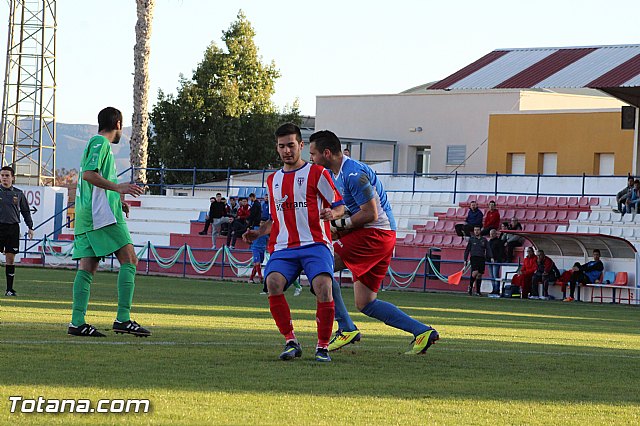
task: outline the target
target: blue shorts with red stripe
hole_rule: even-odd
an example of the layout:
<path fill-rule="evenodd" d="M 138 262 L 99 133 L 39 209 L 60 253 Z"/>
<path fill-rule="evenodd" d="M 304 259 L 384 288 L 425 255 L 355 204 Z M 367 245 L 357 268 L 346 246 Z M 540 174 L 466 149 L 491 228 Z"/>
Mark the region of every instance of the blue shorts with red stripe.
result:
<path fill-rule="evenodd" d="M 265 280 L 270 273 L 277 272 L 284 276 L 287 282 L 285 286 L 285 290 L 297 279 L 303 270 L 311 283 L 316 276 L 324 273 L 333 276 L 334 267 L 333 254 L 325 244 L 318 243 L 295 248 L 291 248 L 275 251 L 271 255 L 265 269 Z"/>

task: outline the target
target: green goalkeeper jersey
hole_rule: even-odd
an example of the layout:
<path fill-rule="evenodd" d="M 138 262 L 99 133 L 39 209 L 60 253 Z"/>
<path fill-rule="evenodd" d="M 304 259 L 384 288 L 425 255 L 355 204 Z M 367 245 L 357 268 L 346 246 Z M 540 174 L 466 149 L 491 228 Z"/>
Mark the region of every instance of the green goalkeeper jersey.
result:
<path fill-rule="evenodd" d="M 96 135 L 90 139 L 84 151 L 81 163 L 77 187 L 75 205 L 75 228 L 74 233 L 78 235 L 116 223 L 125 223 L 120 196 L 118 192 L 106 190 L 95 186 L 82 179 L 83 171 L 95 171 L 105 179 L 117 183 L 117 173 L 114 156 L 111 149 L 111 144 L 108 139 L 100 135 Z"/>

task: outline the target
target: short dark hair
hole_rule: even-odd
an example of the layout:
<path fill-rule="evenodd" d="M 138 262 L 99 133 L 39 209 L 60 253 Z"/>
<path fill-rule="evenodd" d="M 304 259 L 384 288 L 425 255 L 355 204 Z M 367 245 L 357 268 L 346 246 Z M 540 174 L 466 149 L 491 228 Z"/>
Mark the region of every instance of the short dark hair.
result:
<path fill-rule="evenodd" d="M 341 150 L 341 143 L 338 137 L 332 132 L 328 130 L 322 130 L 312 134 L 309 138 L 309 143 L 315 143 L 318 151 L 322 152 L 326 149 L 329 149 L 332 154 L 338 154 Z"/>
<path fill-rule="evenodd" d="M 218 196 L 222 196 L 222 194 L 220 193 L 216 193 L 215 197 L 216 196 L 217 197 Z"/>
<path fill-rule="evenodd" d="M 543 254 L 543 255 L 545 254 L 544 250 L 540 249 L 538 251 L 538 255 Z"/>
<path fill-rule="evenodd" d="M 296 125 L 292 123 L 286 123 L 279 126 L 275 132 L 276 142 L 279 137 L 287 136 L 292 134 L 296 134 L 296 140 L 301 143 L 302 137 L 300 128 Z"/>
<path fill-rule="evenodd" d="M 495 206 L 496 202 L 493 200 L 492 200 L 488 202 L 490 203 L 488 204 L 494 204 Z"/>
<path fill-rule="evenodd" d="M 601 253 L 599 249 L 594 249 L 593 252 L 594 254 L 597 253 L 600 255 Z"/>
<path fill-rule="evenodd" d="M 98 124 L 99 128 L 98 131 L 108 131 L 117 130 L 117 123 L 118 121 L 122 124 L 123 117 L 121 111 L 115 108 L 111 107 L 107 107 L 100 111 L 98 115 Z"/>
<path fill-rule="evenodd" d="M 256 197 L 256 194 L 254 193 L 250 193 L 249 195 L 250 199 L 252 197 Z"/>
<path fill-rule="evenodd" d="M 211 198 L 210 196 L 210 200 L 215 200 L 216 197 L 212 196 Z"/>
<path fill-rule="evenodd" d="M 0 171 L 4 171 L 5 170 L 10 172 L 12 177 L 15 176 L 15 169 L 14 171 L 13 167 L 6 165 L 8 166 L 3 166 L 0 170 Z"/>

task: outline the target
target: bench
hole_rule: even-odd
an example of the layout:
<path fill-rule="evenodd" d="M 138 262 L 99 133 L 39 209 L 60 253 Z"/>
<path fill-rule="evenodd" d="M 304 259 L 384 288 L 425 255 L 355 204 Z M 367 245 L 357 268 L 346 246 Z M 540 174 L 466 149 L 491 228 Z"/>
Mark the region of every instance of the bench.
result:
<path fill-rule="evenodd" d="M 612 289 L 611 303 L 615 303 L 616 295 L 616 290 L 620 290 L 618 298 L 618 304 L 623 300 L 622 295 L 623 290 L 627 290 L 627 297 L 624 299 L 630 304 L 635 297 L 635 293 L 638 289 L 636 287 L 628 285 L 628 272 L 618 272 L 615 276 L 615 280 L 611 283 L 597 283 L 599 284 L 591 283 L 585 285 L 593 288 L 590 301 L 593 302 L 596 297 L 602 304 L 605 297 L 603 294 L 603 289 L 608 288 Z M 600 289 L 599 295 L 595 295 L 595 289 Z M 632 297 L 632 291 L 634 292 Z"/>

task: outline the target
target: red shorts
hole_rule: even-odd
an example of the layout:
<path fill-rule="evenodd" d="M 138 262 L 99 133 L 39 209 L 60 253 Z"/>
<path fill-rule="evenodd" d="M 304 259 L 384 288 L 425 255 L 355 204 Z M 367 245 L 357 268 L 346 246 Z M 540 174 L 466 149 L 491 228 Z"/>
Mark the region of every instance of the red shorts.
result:
<path fill-rule="evenodd" d="M 333 246 L 335 251 L 340 257 L 345 265 L 352 273 L 353 281 L 359 281 L 373 291 L 377 293 L 389 267 L 396 240 L 396 231 L 371 228 L 358 228 L 340 238 Z"/>

